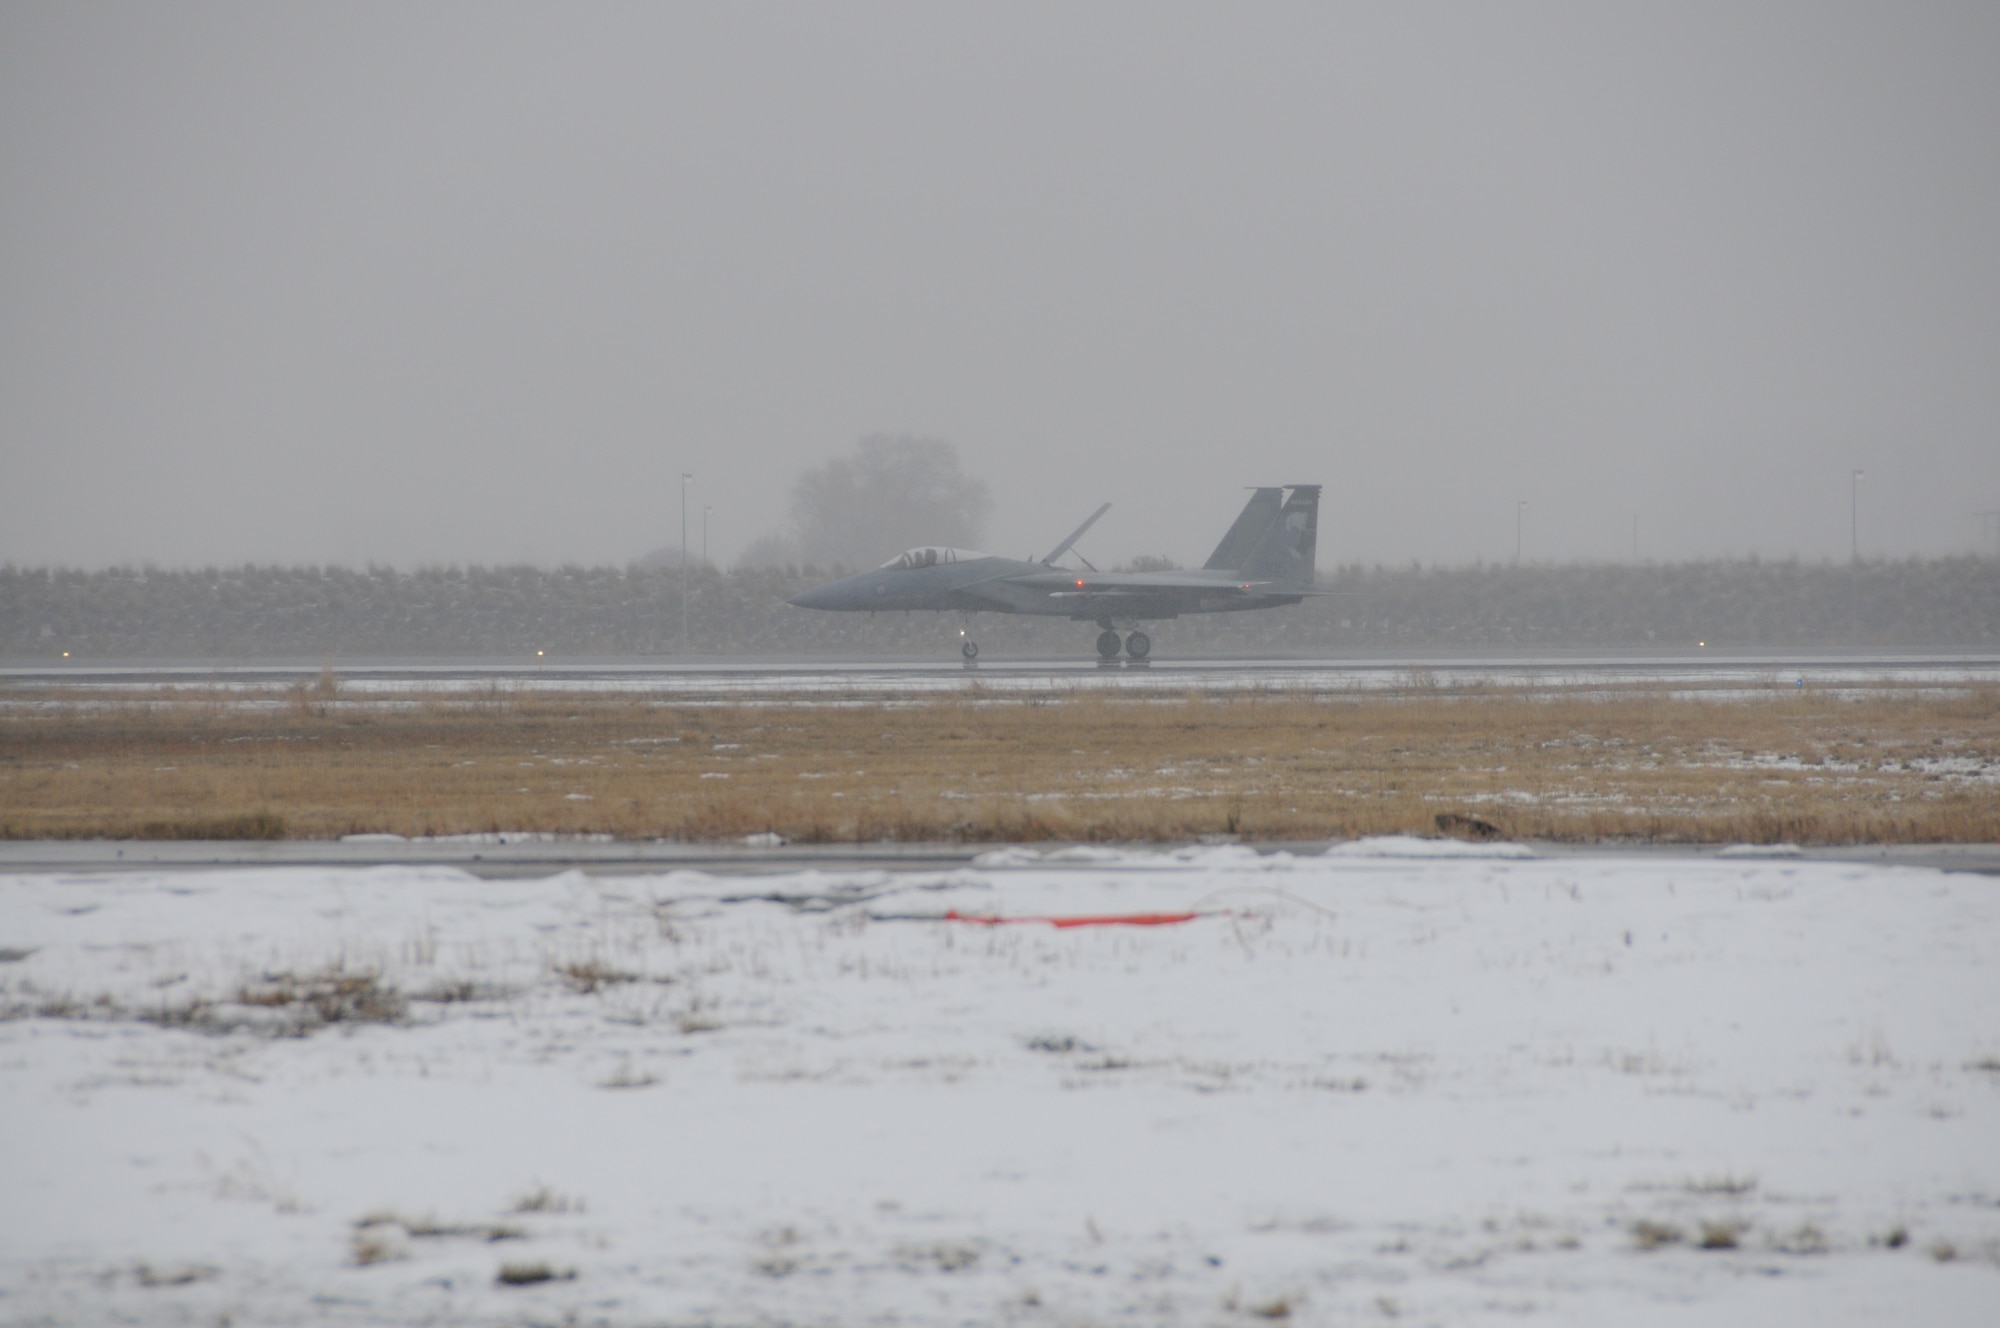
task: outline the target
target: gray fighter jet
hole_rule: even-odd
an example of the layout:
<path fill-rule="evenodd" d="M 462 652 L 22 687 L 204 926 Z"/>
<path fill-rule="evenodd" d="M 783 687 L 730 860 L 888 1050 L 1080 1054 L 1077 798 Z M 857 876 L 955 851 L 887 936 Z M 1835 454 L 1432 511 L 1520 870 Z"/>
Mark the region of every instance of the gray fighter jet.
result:
<path fill-rule="evenodd" d="M 1256 610 L 1293 605 L 1319 592 L 1313 587 L 1319 484 L 1258 488 L 1203 568 L 1192 570 L 1123 573 L 1098 571 L 1083 559 L 1085 570 L 1069 570 L 1055 564 L 1111 506 L 1108 502 L 1038 563 L 947 547 L 913 548 L 875 569 L 818 586 L 789 599 L 792 605 L 832 611 L 927 610 L 964 613 L 993 612 L 1065 617 L 1099 624 L 1098 654 L 1109 661 L 1122 651 L 1135 661 L 1148 658 L 1152 641 L 1133 625 L 1187 614 Z M 967 661 L 979 655 L 968 620 L 961 649 Z"/>

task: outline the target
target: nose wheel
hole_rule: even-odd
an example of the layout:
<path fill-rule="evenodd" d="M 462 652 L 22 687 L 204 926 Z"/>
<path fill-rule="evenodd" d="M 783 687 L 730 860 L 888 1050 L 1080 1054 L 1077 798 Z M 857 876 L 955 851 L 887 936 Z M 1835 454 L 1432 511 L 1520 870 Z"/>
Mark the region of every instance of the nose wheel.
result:
<path fill-rule="evenodd" d="M 961 645 L 961 653 L 963 658 L 969 662 L 977 659 L 979 652 L 979 647 L 976 642 L 967 638 Z"/>

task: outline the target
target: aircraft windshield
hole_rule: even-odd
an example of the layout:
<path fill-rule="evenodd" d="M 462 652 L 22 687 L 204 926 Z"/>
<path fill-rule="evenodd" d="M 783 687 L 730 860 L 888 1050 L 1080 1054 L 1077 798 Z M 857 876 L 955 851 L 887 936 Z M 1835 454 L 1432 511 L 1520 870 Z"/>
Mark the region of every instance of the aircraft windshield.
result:
<path fill-rule="evenodd" d="M 913 569 L 974 560 L 988 556 L 979 552 L 948 547 L 922 547 L 909 550 L 884 563 L 881 569 Z"/>

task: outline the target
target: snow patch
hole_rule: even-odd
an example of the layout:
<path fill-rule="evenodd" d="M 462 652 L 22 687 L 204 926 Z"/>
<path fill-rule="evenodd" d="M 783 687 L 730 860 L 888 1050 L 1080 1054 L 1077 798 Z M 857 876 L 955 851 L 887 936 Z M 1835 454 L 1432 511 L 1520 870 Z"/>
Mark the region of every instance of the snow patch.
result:
<path fill-rule="evenodd" d="M 1979 878 L 1865 864 L 1703 858 L 1497 858 L 1499 846 L 1416 840 L 1299 859 L 1232 846 L 1021 857 L 949 872 L 816 871 L 484 880 L 447 868 L 250 869 L 0 879 L 0 1285 L 20 1322 L 1080 1322 L 1453 1322 L 1990 1322 L 2000 1228 L 2000 1097 L 1992 1020 L 2000 895 Z M 941 917 L 1158 913 L 1227 910 L 1166 928 L 961 927 Z"/>

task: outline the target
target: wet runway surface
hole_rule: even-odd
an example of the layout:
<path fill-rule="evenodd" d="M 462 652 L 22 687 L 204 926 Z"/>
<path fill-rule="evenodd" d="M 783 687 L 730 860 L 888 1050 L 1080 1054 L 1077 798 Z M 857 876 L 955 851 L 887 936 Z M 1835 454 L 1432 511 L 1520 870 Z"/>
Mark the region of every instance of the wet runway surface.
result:
<path fill-rule="evenodd" d="M 812 694 L 874 696 L 980 690 L 1004 692 L 1090 688 L 1175 691 L 1282 690 L 1341 691 L 1482 685 L 1497 687 L 1627 686 L 1776 688 L 1884 684 L 1913 686 L 2000 682 L 2000 653 L 1738 652 L 1718 650 L 1669 653 L 1498 653 L 1300 658 L 1220 658 L 1101 663 L 1093 659 L 989 659 L 970 665 L 954 660 L 898 659 L 718 658 L 533 661 L 358 660 L 333 663 L 113 662 L 50 666 L 47 662 L 0 665 L 0 686 L 93 689 L 145 687 L 278 688 L 318 679 L 329 666 L 346 691 L 377 694 L 503 689 L 736 697 Z"/>
<path fill-rule="evenodd" d="M 995 856 L 1059 863 L 1106 850 L 1050 844 L 1007 846 L 988 843 L 704 844 L 511 834 L 415 839 L 384 835 L 352 836 L 340 841 L 0 841 L 0 874 L 58 874 L 258 867 L 343 868 L 434 866 L 457 868 L 488 879 L 538 878 L 573 870 L 596 876 L 648 875 L 687 869 L 712 875 L 755 876 L 814 870 L 831 872 L 888 871 L 932 872 L 976 865 L 994 870 Z M 1556 859 L 1579 856 L 1698 861 L 1724 855 L 1778 861 L 1852 862 L 2000 875 L 2000 844 L 1857 846 L 1825 848 L 1619 844 L 1531 844 L 1535 856 Z M 1337 840 L 1245 845 L 1262 854 L 1319 855 Z"/>

